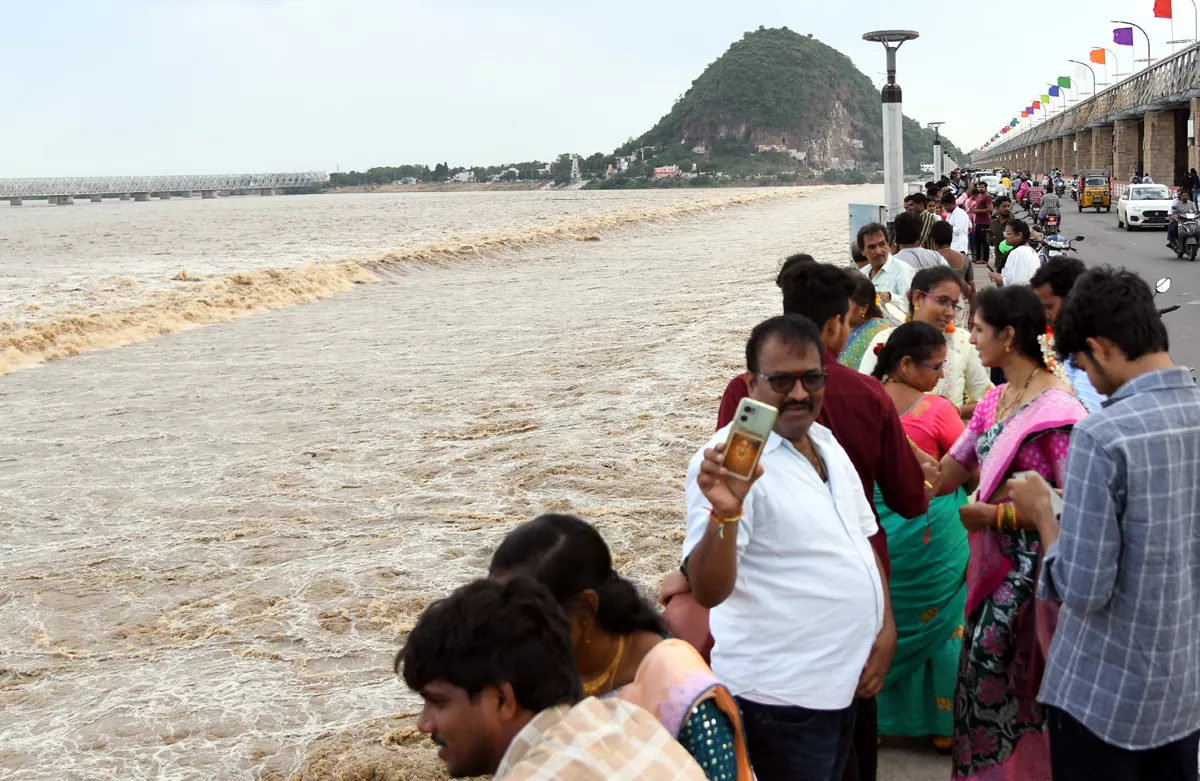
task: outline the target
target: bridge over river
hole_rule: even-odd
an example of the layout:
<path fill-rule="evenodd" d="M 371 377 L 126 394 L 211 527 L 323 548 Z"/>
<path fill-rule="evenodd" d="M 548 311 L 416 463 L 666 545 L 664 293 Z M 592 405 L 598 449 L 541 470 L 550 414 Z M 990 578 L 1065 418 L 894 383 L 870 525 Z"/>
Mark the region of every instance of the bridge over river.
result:
<path fill-rule="evenodd" d="M 1055 168 L 1071 173 L 1087 168 L 1109 168 L 1118 182 L 1127 182 L 1133 175 L 1148 172 L 1159 183 L 1174 185 L 1181 174 L 1190 168 L 1200 168 L 1200 146 L 1196 137 L 1200 124 L 1200 44 L 1195 44 L 1063 111 L 1039 125 L 973 155 L 973 163 L 1043 173 Z"/>
<path fill-rule="evenodd" d="M 99 202 L 105 195 L 118 197 L 122 200 L 148 201 L 153 195 L 166 200 L 176 193 L 184 197 L 191 197 L 193 193 L 200 192 L 203 198 L 215 198 L 219 194 L 229 194 L 236 191 L 257 192 L 263 195 L 272 195 L 281 190 L 322 188 L 329 184 L 329 175 L 322 171 L 283 173 L 102 177 L 71 177 L 0 179 L 0 198 L 8 198 L 12 205 L 21 205 L 24 198 L 44 197 L 52 204 L 65 205 L 73 203 L 75 197 L 89 197 L 94 202 Z"/>

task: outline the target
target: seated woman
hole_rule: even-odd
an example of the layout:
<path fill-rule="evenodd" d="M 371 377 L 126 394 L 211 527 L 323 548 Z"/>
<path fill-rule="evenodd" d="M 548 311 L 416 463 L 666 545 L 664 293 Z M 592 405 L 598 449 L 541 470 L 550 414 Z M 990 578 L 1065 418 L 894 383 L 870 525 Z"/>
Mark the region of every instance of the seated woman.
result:
<path fill-rule="evenodd" d="M 493 556 L 488 577 L 528 576 L 546 586 L 566 611 L 571 623 L 575 657 L 582 677 L 585 696 L 616 696 L 649 710 L 701 765 L 710 781 L 753 781 L 739 710 L 732 697 L 690 643 L 669 638 L 657 612 L 613 569 L 611 555 L 603 538 L 591 525 L 573 516 L 546 513 L 510 531 Z"/>
<path fill-rule="evenodd" d="M 967 503 L 966 492 L 960 487 L 951 493 L 932 499 L 926 516 L 907 520 L 888 509 L 877 487 L 874 502 L 881 526 L 886 530 L 891 561 L 890 594 L 898 635 L 897 648 L 877 701 L 879 734 L 932 737 L 937 748 L 948 752 L 952 746 L 954 700 L 958 663 L 962 645 L 966 591 L 965 578 L 969 552 L 967 536 L 957 510 Z M 895 406 L 912 445 L 937 461 L 951 449 L 965 428 L 955 406 L 931 391 L 939 384 L 948 359 L 945 334 L 936 326 L 922 322 L 910 322 L 897 327 L 879 353 L 873 376 L 880 380 Z"/>
<path fill-rule="evenodd" d="M 869 346 L 877 335 L 892 328 L 892 323 L 885 317 L 879 305 L 875 287 L 870 279 L 861 274 L 855 276 L 856 287 L 850 302 L 850 325 L 852 329 L 845 346 L 838 358 L 839 363 L 850 368 L 858 370 Z"/>

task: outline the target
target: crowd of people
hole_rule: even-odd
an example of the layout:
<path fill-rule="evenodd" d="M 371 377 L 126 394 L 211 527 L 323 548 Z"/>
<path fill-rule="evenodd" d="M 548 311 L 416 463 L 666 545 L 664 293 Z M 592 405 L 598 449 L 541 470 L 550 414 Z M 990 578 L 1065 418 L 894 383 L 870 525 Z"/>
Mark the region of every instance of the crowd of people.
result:
<path fill-rule="evenodd" d="M 804 254 L 787 258 L 776 277 L 783 313 L 766 317 L 747 335 L 744 372 L 730 379 L 716 413 L 716 431 L 687 464 L 682 566 L 664 577 L 657 610 L 615 567 L 604 538 L 584 519 L 546 514 L 514 528 L 495 551 L 487 576 L 429 605 L 396 658 L 396 670 L 425 703 L 417 727 L 432 737 L 451 777 L 492 774 L 501 779 L 654 779 L 876 781 L 878 735 L 921 737 L 949 756 L 950 778 L 986 781 L 1196 781 L 1200 728 L 1200 393 L 1189 371 L 1173 364 L 1151 289 L 1133 272 L 1056 258 L 1027 270 L 1018 254 L 1030 231 L 1001 201 L 960 183 L 910 200 L 893 229 L 871 224 L 858 231 L 854 268 L 821 263 Z M 778 411 L 749 481 L 732 475 L 724 464 L 730 428 L 758 404 Z M 977 296 L 967 273 L 1000 235 L 1020 275 L 999 273 Z"/>

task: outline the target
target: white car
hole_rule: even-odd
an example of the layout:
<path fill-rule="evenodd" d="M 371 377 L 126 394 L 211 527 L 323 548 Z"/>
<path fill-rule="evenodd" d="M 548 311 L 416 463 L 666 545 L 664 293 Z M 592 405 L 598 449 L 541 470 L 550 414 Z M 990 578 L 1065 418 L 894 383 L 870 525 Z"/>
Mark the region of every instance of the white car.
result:
<path fill-rule="evenodd" d="M 1009 194 L 1008 190 L 1003 185 L 1000 176 L 992 175 L 986 175 L 979 178 L 987 185 L 989 194 L 995 197 Z"/>
<path fill-rule="evenodd" d="M 1166 227 L 1169 222 L 1169 215 L 1171 206 L 1175 200 L 1167 186 L 1155 184 L 1129 186 L 1121 196 L 1117 204 L 1117 227 L 1131 231 L 1135 228 L 1146 227 Z"/>

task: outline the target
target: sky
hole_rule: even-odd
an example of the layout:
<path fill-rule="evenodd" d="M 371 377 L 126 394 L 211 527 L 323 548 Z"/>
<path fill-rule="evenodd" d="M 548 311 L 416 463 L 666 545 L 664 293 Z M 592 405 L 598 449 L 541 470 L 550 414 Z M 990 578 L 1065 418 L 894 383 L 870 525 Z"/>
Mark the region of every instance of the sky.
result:
<path fill-rule="evenodd" d="M 944 121 L 943 133 L 963 149 L 975 148 L 1062 75 L 1078 77 L 1068 59 L 1087 60 L 1092 45 L 1116 49 L 1123 72 L 1133 67 L 1131 49 L 1113 45 L 1110 19 L 1130 19 L 1148 30 L 1156 59 L 1170 51 L 1171 22 L 1152 18 L 1153 0 L 1061 0 L 1054 4 L 1052 34 L 1036 34 L 1014 8 L 863 0 L 857 2 L 665 0 L 117 0 L 0 0 L 0 37 L 7 61 L 0 75 L 0 177 L 170 174 L 357 169 L 407 163 L 485 165 L 549 158 L 563 152 L 607 152 L 651 127 L 704 69 L 749 29 L 783 26 L 812 35 L 846 54 L 878 84 L 885 66 L 882 46 L 862 41 L 864 31 L 894 28 L 915 29 L 922 35 L 899 50 L 899 75 L 906 114 L 921 122 Z M 1175 0 L 1175 37 L 1192 38 L 1193 12 L 1189 0 Z M 1137 31 L 1136 57 L 1145 58 L 1145 42 Z"/>

